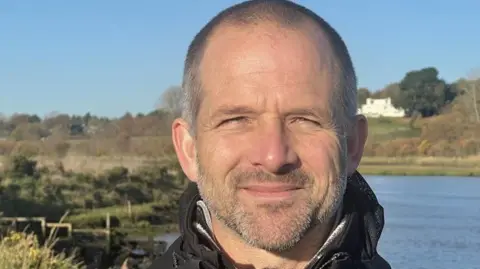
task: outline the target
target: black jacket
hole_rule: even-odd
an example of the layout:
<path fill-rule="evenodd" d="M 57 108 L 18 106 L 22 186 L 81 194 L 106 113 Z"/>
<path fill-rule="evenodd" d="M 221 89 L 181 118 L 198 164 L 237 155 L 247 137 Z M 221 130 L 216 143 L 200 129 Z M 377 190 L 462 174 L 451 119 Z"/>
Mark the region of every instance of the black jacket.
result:
<path fill-rule="evenodd" d="M 347 187 L 343 203 L 342 232 L 327 243 L 321 256 L 307 268 L 312 269 L 391 269 L 390 265 L 377 253 L 376 247 L 382 231 L 384 223 L 383 208 L 378 202 L 375 195 L 362 176 L 357 172 L 348 179 Z M 215 246 L 203 227 L 207 227 L 207 220 L 197 202 L 200 198 L 196 184 L 191 183 L 180 199 L 180 229 L 181 235 L 169 248 L 163 255 L 153 262 L 149 269 L 200 269 L 235 268 Z"/>

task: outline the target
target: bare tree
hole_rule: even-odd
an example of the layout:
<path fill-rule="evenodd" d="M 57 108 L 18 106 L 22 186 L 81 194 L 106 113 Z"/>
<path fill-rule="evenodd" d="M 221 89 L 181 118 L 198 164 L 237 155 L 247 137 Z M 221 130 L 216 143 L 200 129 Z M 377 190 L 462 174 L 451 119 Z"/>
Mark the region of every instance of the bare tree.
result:
<path fill-rule="evenodd" d="M 181 87 L 177 86 L 172 86 L 168 88 L 162 93 L 159 104 L 158 103 L 157 108 L 163 109 L 170 113 L 175 117 L 180 115 L 181 113 L 182 106 L 181 102 L 182 98 L 182 91 Z"/>
<path fill-rule="evenodd" d="M 52 111 L 50 112 L 49 112 L 44 115 L 44 119 L 48 119 L 57 117 L 57 116 L 61 113 L 57 111 Z"/>
<path fill-rule="evenodd" d="M 478 107 L 477 96 L 477 92 L 480 88 L 480 68 L 479 68 L 472 70 L 467 77 L 470 81 L 467 85 L 467 89 L 472 99 L 473 108 L 477 124 L 478 123 L 480 123 L 480 116 Z"/>

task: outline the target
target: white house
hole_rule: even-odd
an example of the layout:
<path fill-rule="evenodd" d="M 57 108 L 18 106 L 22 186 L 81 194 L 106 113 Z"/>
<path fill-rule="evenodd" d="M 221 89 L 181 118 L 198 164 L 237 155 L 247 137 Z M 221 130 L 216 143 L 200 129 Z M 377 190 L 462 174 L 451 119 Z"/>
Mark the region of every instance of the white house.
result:
<path fill-rule="evenodd" d="M 405 113 L 404 109 L 398 108 L 398 109 L 393 106 L 391 102 L 391 97 L 383 99 L 377 99 L 367 98 L 365 104 L 358 108 L 358 113 L 366 116 L 367 117 L 377 118 L 378 117 L 404 117 Z"/>

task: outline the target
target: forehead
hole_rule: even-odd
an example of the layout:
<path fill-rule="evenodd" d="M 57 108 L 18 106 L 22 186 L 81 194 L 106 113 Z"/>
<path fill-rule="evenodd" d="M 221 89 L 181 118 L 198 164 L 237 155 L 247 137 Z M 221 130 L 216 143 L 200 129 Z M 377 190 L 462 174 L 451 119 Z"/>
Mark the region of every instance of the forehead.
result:
<path fill-rule="evenodd" d="M 299 104 L 314 106 L 328 104 L 336 80 L 334 59 L 329 43 L 320 30 L 307 24 L 296 28 L 282 28 L 272 24 L 265 24 L 243 27 L 230 25 L 222 26 L 215 30 L 206 47 L 200 67 L 204 98 L 209 104 L 210 108 L 220 102 L 232 101 L 233 97 L 236 97 L 234 101 L 251 101 L 253 97 L 258 101 L 263 99 L 279 103 L 287 101 L 292 105 Z"/>

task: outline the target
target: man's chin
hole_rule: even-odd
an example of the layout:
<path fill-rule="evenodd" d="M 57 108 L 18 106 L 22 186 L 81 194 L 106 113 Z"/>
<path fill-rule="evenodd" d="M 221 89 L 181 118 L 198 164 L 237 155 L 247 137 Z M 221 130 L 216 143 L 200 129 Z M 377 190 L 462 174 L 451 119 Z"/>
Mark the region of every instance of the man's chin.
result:
<path fill-rule="evenodd" d="M 267 204 L 263 204 L 254 211 L 243 215 L 242 219 L 237 219 L 237 224 L 235 228 L 236 232 L 250 245 L 267 250 L 276 250 L 285 249 L 299 241 L 301 236 L 303 236 L 312 224 L 311 219 L 306 212 L 299 214 L 300 211 L 295 207 L 280 207 L 277 205 Z"/>
<path fill-rule="evenodd" d="M 264 224 L 258 224 L 247 233 L 243 232 L 241 236 L 246 243 L 251 246 L 257 248 L 265 250 L 271 252 L 277 252 L 277 253 L 285 251 L 291 248 L 300 241 L 304 233 L 299 230 L 295 230 L 288 226 L 288 222 L 283 225 L 278 225 L 274 227 Z"/>

